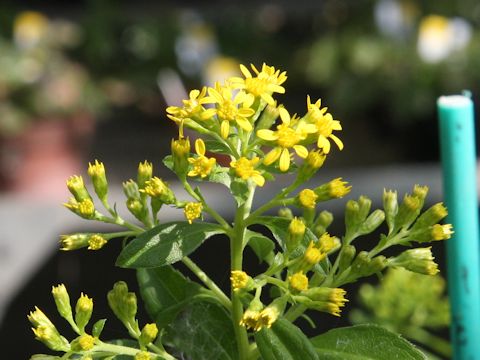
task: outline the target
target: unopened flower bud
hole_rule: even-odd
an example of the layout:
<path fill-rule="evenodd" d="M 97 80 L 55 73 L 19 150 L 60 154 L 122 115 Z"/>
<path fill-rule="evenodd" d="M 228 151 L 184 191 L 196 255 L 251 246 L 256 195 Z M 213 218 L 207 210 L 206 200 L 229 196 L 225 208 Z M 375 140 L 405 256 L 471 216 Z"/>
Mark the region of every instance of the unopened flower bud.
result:
<path fill-rule="evenodd" d="M 309 189 L 304 189 L 298 193 L 296 200 L 298 205 L 306 209 L 315 209 L 318 197 L 320 197 L 313 190 Z"/>
<path fill-rule="evenodd" d="M 81 351 L 88 351 L 92 349 L 94 347 L 95 343 L 95 338 L 92 336 L 88 334 L 82 334 L 76 339 L 72 342 L 72 350 L 80 352 Z"/>
<path fill-rule="evenodd" d="M 77 302 L 75 310 L 75 321 L 81 333 L 83 333 L 85 327 L 88 323 L 91 317 L 93 310 L 93 300 L 87 296 L 82 293 L 80 297 Z"/>
<path fill-rule="evenodd" d="M 420 215 L 414 224 L 412 228 L 413 231 L 428 227 L 438 223 L 445 218 L 448 214 L 446 207 L 441 203 L 437 203 L 428 209 Z"/>
<path fill-rule="evenodd" d="M 238 270 L 235 270 L 231 271 L 231 278 L 230 276 L 231 284 L 232 288 L 235 292 L 243 289 L 248 290 L 246 291 L 253 289 L 253 280 L 246 272 Z"/>
<path fill-rule="evenodd" d="M 107 297 L 108 303 L 110 307 L 119 320 L 127 326 L 134 326 L 138 328 L 135 318 L 137 310 L 137 300 L 136 295 L 132 292 L 128 292 L 128 287 L 126 283 L 121 281 L 115 283 L 113 289 L 108 292 Z"/>
<path fill-rule="evenodd" d="M 274 124 L 276 120 L 279 116 L 279 111 L 277 107 L 275 101 L 274 105 L 267 105 L 263 111 L 261 115 L 256 124 L 256 130 L 264 129 L 268 129 Z"/>
<path fill-rule="evenodd" d="M 70 346 L 67 340 L 59 334 L 58 330 L 54 327 L 42 326 L 42 325 L 32 329 L 35 335 L 36 339 L 40 341 L 45 345 L 52 350 L 57 351 L 62 351 L 66 352 L 70 350 Z"/>
<path fill-rule="evenodd" d="M 420 203 L 420 209 L 423 207 L 425 199 L 427 195 L 429 190 L 428 186 L 421 186 L 417 184 L 413 186 L 412 195 L 418 198 Z"/>
<path fill-rule="evenodd" d="M 192 224 L 193 220 L 200 218 L 202 213 L 203 207 L 202 203 L 198 202 L 188 202 L 184 208 L 184 214 L 189 224 Z"/>
<path fill-rule="evenodd" d="M 289 286 L 292 291 L 297 292 L 301 292 L 308 289 L 308 286 L 309 282 L 308 277 L 301 271 L 294 274 L 288 278 Z"/>
<path fill-rule="evenodd" d="M 139 220 L 143 222 L 147 217 L 148 215 L 148 209 L 139 199 L 133 198 L 131 198 L 127 200 L 126 205 L 131 214 L 132 214 Z"/>
<path fill-rule="evenodd" d="M 140 195 L 139 188 L 137 184 L 134 180 L 130 179 L 122 184 L 124 193 L 128 200 L 129 199 L 140 199 Z"/>
<path fill-rule="evenodd" d="M 89 175 L 91 179 L 96 193 L 100 200 L 106 201 L 108 192 L 108 185 L 105 172 L 104 164 L 95 159 L 94 164 L 89 163 L 88 171 L 88 175 Z"/>
<path fill-rule="evenodd" d="M 91 200 L 91 197 L 87 190 L 83 180 L 82 176 L 80 176 L 74 175 L 69 178 L 66 183 L 69 190 L 74 197 L 76 201 L 80 203 L 81 202 L 85 200 Z"/>
<path fill-rule="evenodd" d="M 415 196 L 406 194 L 403 201 L 400 206 L 398 213 L 395 219 L 395 224 L 398 228 L 410 226 L 419 214 L 421 207 L 421 200 Z"/>
<path fill-rule="evenodd" d="M 100 234 L 95 234 L 91 235 L 88 241 L 88 250 L 100 250 L 108 241 L 105 237 Z"/>
<path fill-rule="evenodd" d="M 368 273 L 369 267 L 371 260 L 368 254 L 368 252 L 364 251 L 360 251 L 353 262 L 351 266 L 352 268 L 352 273 L 356 274 L 357 278 L 364 275 L 364 274 Z"/>
<path fill-rule="evenodd" d="M 352 245 L 344 245 L 340 253 L 339 270 L 339 271 L 343 271 L 344 270 L 350 266 L 355 256 L 356 252 L 356 248 Z"/>
<path fill-rule="evenodd" d="M 137 180 L 138 188 L 140 189 L 144 189 L 147 183 L 150 179 L 152 179 L 153 168 L 152 163 L 150 163 L 145 160 L 143 163 L 139 163 L 138 167 L 137 176 Z"/>
<path fill-rule="evenodd" d="M 81 233 L 77 233 L 79 234 L 63 235 L 60 238 L 60 250 L 67 251 L 75 250 L 86 247 L 89 245 L 89 239 L 91 234 Z"/>
<path fill-rule="evenodd" d="M 177 140 L 172 139 L 171 143 L 171 147 L 173 162 L 173 167 L 174 171 L 178 174 L 184 174 L 187 172 L 189 164 L 188 159 L 190 153 L 191 147 L 190 143 L 188 138 L 180 138 Z"/>
<path fill-rule="evenodd" d="M 145 182 L 145 187 L 140 189 L 139 191 L 159 200 L 163 203 L 168 204 L 174 204 L 176 200 L 174 194 L 168 185 L 168 184 L 162 181 L 159 177 L 154 177 Z"/>
<path fill-rule="evenodd" d="M 64 319 L 69 320 L 73 320 L 72 308 L 71 307 L 69 295 L 66 288 L 64 284 L 60 284 L 60 285 L 52 287 L 52 293 L 57 309 L 59 313 Z"/>
<path fill-rule="evenodd" d="M 81 217 L 86 219 L 90 219 L 94 218 L 95 214 L 95 207 L 93 201 L 90 199 L 86 199 L 79 202 L 75 199 L 71 198 L 68 203 L 64 203 L 65 208 L 66 207 L 77 215 Z"/>
<path fill-rule="evenodd" d="M 293 296 L 295 301 L 311 309 L 324 312 L 329 313 L 335 316 L 340 316 L 341 308 L 344 307 L 346 302 L 348 301 L 345 297 L 346 292 L 343 289 L 339 288 L 315 287 L 302 292 L 301 296 Z"/>
<path fill-rule="evenodd" d="M 143 346 L 145 346 L 153 342 L 156 338 L 158 334 L 158 329 L 155 323 L 150 323 L 152 324 L 146 324 L 141 331 L 141 333 L 139 339 L 139 343 Z"/>
<path fill-rule="evenodd" d="M 280 208 L 278 212 L 278 216 L 279 216 L 283 218 L 290 219 L 290 220 L 293 219 L 293 214 L 290 208 L 284 207 L 282 208 Z"/>
<path fill-rule="evenodd" d="M 347 186 L 348 183 L 342 180 L 342 178 L 338 178 L 333 180 L 314 189 L 314 190 L 318 197 L 318 201 L 325 201 L 337 198 L 341 198 L 348 194 L 351 190 L 351 186 Z"/>
<path fill-rule="evenodd" d="M 311 178 L 318 170 L 324 163 L 326 156 L 323 151 L 315 150 L 309 152 L 302 165 L 299 170 L 299 177 L 305 181 Z"/>
<path fill-rule="evenodd" d="M 385 214 L 385 218 L 390 232 L 393 231 L 395 218 L 398 212 L 398 207 L 397 192 L 389 190 L 384 190 L 383 197 L 383 203 Z"/>
<path fill-rule="evenodd" d="M 443 240 L 450 239 L 452 234 L 453 234 L 452 225 L 450 224 L 446 224 L 442 225 L 440 224 L 436 224 L 432 226 L 431 231 L 432 239 L 435 241 L 439 241 Z"/>
<path fill-rule="evenodd" d="M 340 243 L 339 239 L 337 237 L 329 235 L 328 233 L 324 233 L 320 238 L 318 244 L 318 246 L 321 252 L 327 254 L 329 253 L 338 247 Z"/>
<path fill-rule="evenodd" d="M 398 256 L 390 260 L 390 265 L 402 267 L 410 271 L 422 274 L 430 275 L 434 275 L 439 272 L 438 265 L 434 262 L 434 258 L 431 251 L 430 247 L 426 248 L 422 248 L 408 249 Z"/>
<path fill-rule="evenodd" d="M 46 315 L 37 307 L 35 307 L 35 310 L 30 312 L 30 313 L 27 317 L 34 327 L 44 326 L 45 327 L 54 327 L 53 323 L 52 323 Z"/>
<path fill-rule="evenodd" d="M 315 221 L 315 224 L 313 225 L 317 226 L 319 225 L 325 228 L 325 229 L 329 227 L 333 221 L 334 218 L 332 213 L 328 211 L 324 210 L 320 212 Z"/>
<path fill-rule="evenodd" d="M 295 250 L 303 239 L 306 229 L 304 222 L 300 218 L 294 217 L 291 221 L 288 228 L 288 233 L 286 241 L 286 245 L 287 249 L 290 253 Z"/>
<path fill-rule="evenodd" d="M 385 215 L 384 211 L 383 211 L 379 209 L 373 211 L 361 225 L 359 228 L 359 234 L 368 234 L 372 232 L 378 228 L 383 222 L 385 219 Z"/>

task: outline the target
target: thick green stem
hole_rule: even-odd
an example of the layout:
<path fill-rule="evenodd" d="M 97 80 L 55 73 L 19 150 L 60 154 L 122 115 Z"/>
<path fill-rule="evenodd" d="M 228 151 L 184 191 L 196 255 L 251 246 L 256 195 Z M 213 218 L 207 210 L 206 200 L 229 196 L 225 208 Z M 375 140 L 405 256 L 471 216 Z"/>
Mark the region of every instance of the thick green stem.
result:
<path fill-rule="evenodd" d="M 220 288 L 216 284 L 213 280 L 209 278 L 207 274 L 194 262 L 188 257 L 185 257 L 181 260 L 206 286 L 209 289 L 214 293 L 219 301 L 230 311 L 232 310 L 232 305 L 230 300 Z"/>
<path fill-rule="evenodd" d="M 243 266 L 243 251 L 245 244 L 245 236 L 246 230 L 245 219 L 249 216 L 254 193 L 254 186 L 249 186 L 248 191 L 249 191 L 247 199 L 242 205 L 238 207 L 235 215 L 233 232 L 230 237 L 231 253 L 231 271 L 237 270 L 241 271 Z M 239 360 L 247 360 L 249 353 L 249 343 L 246 329 L 242 326 L 240 324 L 243 314 L 243 306 L 240 299 L 239 294 L 232 290 L 231 289 L 232 309 L 232 318 L 239 356 Z"/>

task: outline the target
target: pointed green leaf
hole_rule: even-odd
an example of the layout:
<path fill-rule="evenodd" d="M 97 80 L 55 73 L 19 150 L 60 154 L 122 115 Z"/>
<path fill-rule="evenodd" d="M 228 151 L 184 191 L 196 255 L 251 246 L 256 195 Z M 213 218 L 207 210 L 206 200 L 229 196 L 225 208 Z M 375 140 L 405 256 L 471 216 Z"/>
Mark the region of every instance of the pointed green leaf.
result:
<path fill-rule="evenodd" d="M 260 331 L 255 333 L 255 338 L 258 348 L 263 360 L 318 360 L 319 358 L 311 342 L 303 333 L 300 329 L 285 319 L 279 318 L 269 330 L 265 328 Z"/>
<path fill-rule="evenodd" d="M 238 359 L 235 337 L 231 318 L 224 308 L 216 304 L 208 302 L 196 302 L 191 304 L 183 310 L 169 327 L 167 331 L 166 337 L 170 344 L 183 353 L 183 358 L 195 360 L 234 360 Z"/>
<path fill-rule="evenodd" d="M 389 360 L 393 359 L 404 360 L 425 360 L 428 358 L 413 345 L 399 335 L 391 332 L 377 325 L 359 325 L 355 326 L 333 329 L 311 340 L 315 348 L 321 359 L 330 360 L 341 360 L 345 359 L 362 360 Z"/>
<path fill-rule="evenodd" d="M 222 228 L 216 224 L 197 222 L 190 224 L 185 221 L 181 222 L 171 222 L 160 225 L 145 232 L 130 242 L 122 251 L 117 259 L 116 265 L 121 267 L 130 268 L 137 268 L 158 267 L 175 263 L 191 253 L 210 236 L 225 232 Z"/>
<path fill-rule="evenodd" d="M 246 242 L 252 249 L 255 253 L 261 262 L 269 257 L 273 257 L 273 252 L 275 245 L 273 241 L 269 238 L 259 233 L 247 229 L 245 234 Z"/>
<path fill-rule="evenodd" d="M 102 320 L 98 320 L 93 326 L 92 331 L 92 335 L 97 338 L 99 338 L 102 332 L 106 322 L 106 319 L 100 319 Z"/>
<path fill-rule="evenodd" d="M 159 328 L 163 328 L 171 322 L 181 310 L 194 301 L 207 300 L 216 301 L 216 299 L 209 290 L 197 283 L 190 280 L 171 266 L 164 266 L 159 268 L 137 269 L 137 277 L 141 295 L 150 318 L 154 319 Z"/>
<path fill-rule="evenodd" d="M 220 141 L 211 139 L 209 140 L 204 140 L 205 145 L 209 152 L 213 152 L 214 153 L 230 155 L 231 151 L 229 147 L 224 143 Z"/>
<path fill-rule="evenodd" d="M 239 205 L 243 204 L 246 200 L 248 196 L 248 185 L 246 181 L 241 179 L 237 177 L 234 177 L 231 183 L 230 189 L 232 194 L 236 201 Z"/>

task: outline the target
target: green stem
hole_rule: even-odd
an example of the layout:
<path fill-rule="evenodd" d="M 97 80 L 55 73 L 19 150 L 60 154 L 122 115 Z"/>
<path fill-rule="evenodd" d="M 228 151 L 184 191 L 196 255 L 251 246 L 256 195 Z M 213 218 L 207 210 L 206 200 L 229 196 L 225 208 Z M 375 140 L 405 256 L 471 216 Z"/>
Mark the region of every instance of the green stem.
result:
<path fill-rule="evenodd" d="M 246 228 L 245 219 L 249 216 L 254 193 L 254 186 L 249 185 L 248 190 L 248 195 L 247 199 L 242 205 L 238 207 L 235 215 L 233 232 L 230 236 L 231 254 L 231 271 L 237 270 L 242 271 L 243 263 L 243 251 L 245 244 L 245 238 Z M 232 290 L 231 289 L 232 309 L 232 318 L 239 356 L 239 360 L 247 360 L 249 351 L 249 343 L 246 329 L 242 326 L 240 324 L 243 314 L 243 306 L 239 294 Z"/>
<path fill-rule="evenodd" d="M 276 206 L 281 205 L 284 198 L 298 187 L 302 182 L 297 176 L 297 179 L 289 186 L 285 188 L 275 196 L 269 201 L 250 214 L 245 221 L 245 225 L 248 226 L 255 223 L 256 219 L 260 216 L 265 212 Z"/>
<path fill-rule="evenodd" d="M 182 181 L 185 190 L 194 198 L 198 201 L 202 203 L 203 209 L 209 214 L 227 231 L 231 229 L 230 225 L 226 222 L 224 218 L 213 209 L 209 207 L 209 205 L 205 202 L 203 198 L 197 194 L 195 192 L 191 187 L 189 183 L 185 180 Z"/>
<path fill-rule="evenodd" d="M 138 233 L 142 233 L 146 230 L 134 224 L 132 224 L 124 220 L 117 214 L 115 218 L 108 217 L 102 214 L 97 214 L 96 217 L 97 220 L 107 223 L 114 224 L 125 227 L 129 229 Z"/>
<path fill-rule="evenodd" d="M 181 260 L 206 286 L 209 289 L 215 294 L 220 303 L 224 306 L 230 311 L 232 310 L 232 305 L 230 300 L 220 288 L 216 284 L 213 280 L 209 278 L 207 274 L 194 262 L 188 257 L 185 257 Z"/>
<path fill-rule="evenodd" d="M 101 342 L 95 346 L 93 350 L 96 352 L 103 352 L 111 354 L 136 356 L 135 355 L 141 350 L 133 348 L 120 345 L 110 344 Z M 154 358 L 158 356 L 162 357 L 165 360 L 175 360 L 175 358 L 164 350 L 158 349 L 161 351 L 158 354 L 152 353 L 149 354 Z"/>

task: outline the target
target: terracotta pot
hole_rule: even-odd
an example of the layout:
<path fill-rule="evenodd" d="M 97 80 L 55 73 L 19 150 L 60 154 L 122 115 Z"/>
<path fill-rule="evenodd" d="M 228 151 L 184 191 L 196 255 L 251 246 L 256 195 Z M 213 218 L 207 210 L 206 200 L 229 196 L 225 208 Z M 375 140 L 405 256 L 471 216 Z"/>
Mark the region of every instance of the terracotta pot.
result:
<path fill-rule="evenodd" d="M 4 139 L 0 143 L 0 176 L 3 180 L 3 190 L 12 191 L 16 193 L 38 199 L 42 198 L 55 201 L 66 198 L 65 182 L 68 177 L 79 173 L 84 167 L 82 163 L 82 155 L 94 129 L 94 122 L 90 116 L 81 114 L 69 119 L 34 120 L 25 131 L 17 136 Z"/>

